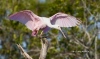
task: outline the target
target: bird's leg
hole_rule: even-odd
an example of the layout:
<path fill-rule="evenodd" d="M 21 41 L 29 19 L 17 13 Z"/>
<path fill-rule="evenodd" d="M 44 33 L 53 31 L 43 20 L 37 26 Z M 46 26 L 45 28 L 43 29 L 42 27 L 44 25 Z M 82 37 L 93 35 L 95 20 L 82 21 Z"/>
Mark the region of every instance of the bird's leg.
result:
<path fill-rule="evenodd" d="M 33 36 L 37 36 L 39 30 L 35 29 L 36 30 L 33 30 L 31 35 Z"/>
<path fill-rule="evenodd" d="M 40 36 L 43 34 L 43 31 L 41 31 Z"/>
<path fill-rule="evenodd" d="M 36 33 L 38 34 L 40 28 L 36 28 Z"/>
<path fill-rule="evenodd" d="M 59 29 L 64 37 L 66 38 L 65 34 L 64 33 L 60 27 L 59 28 Z"/>

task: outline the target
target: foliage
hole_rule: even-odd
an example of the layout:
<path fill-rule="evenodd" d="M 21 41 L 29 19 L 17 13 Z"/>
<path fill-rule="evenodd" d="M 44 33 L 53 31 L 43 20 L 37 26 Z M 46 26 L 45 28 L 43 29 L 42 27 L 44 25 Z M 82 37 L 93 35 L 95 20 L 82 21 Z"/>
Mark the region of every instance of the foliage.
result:
<path fill-rule="evenodd" d="M 0 59 L 24 59 L 22 55 L 20 53 L 17 47 L 16 48 L 16 43 L 21 44 L 23 47 L 29 54 L 29 55 L 33 57 L 31 58 L 38 59 L 39 53 L 40 47 L 41 49 L 40 39 L 37 37 L 32 37 L 31 35 L 31 31 L 25 27 L 26 26 L 18 22 L 14 21 L 10 21 L 8 18 L 9 15 L 16 12 L 23 10 L 27 10 L 27 9 L 32 11 L 36 14 L 40 16 L 44 16 L 49 17 L 58 12 L 64 12 L 64 13 L 72 15 L 78 18 L 82 21 L 81 25 L 79 27 L 67 28 L 63 28 L 64 33 L 67 35 L 67 39 L 64 39 L 60 32 L 57 30 L 53 29 L 47 34 L 49 37 L 50 41 L 50 45 L 48 51 L 47 58 L 45 59 L 68 59 L 81 59 L 79 58 L 88 59 L 95 59 L 97 56 L 99 59 L 100 51 L 100 24 L 97 23 L 100 23 L 100 0 L 45 0 L 45 2 L 41 2 L 41 0 L 1 0 L 0 3 Z"/>

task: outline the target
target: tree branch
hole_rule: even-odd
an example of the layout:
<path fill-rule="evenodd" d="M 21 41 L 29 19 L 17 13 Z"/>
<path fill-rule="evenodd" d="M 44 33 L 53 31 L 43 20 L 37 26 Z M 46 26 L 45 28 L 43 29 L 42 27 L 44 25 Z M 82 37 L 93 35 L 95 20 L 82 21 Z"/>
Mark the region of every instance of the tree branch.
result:
<path fill-rule="evenodd" d="M 43 37 L 43 31 L 42 31 L 39 37 L 41 38 L 41 46 L 42 44 L 41 49 L 39 59 L 45 59 L 46 57 L 49 44 L 48 40 L 47 39 Z"/>
<path fill-rule="evenodd" d="M 20 44 L 17 44 L 17 46 L 21 52 L 22 55 L 27 59 L 31 59 L 33 58 L 29 56 L 21 46 Z"/>
<path fill-rule="evenodd" d="M 94 42 L 95 48 L 95 59 L 97 59 L 97 35 L 95 38 L 95 44 Z"/>
<path fill-rule="evenodd" d="M 41 38 L 41 43 L 42 47 L 41 48 L 40 55 L 39 59 L 45 59 L 46 57 L 49 44 L 48 40 L 45 38 L 43 38 L 45 39 Z"/>
<path fill-rule="evenodd" d="M 48 40 L 46 38 L 42 37 L 42 33 L 43 33 L 42 31 L 40 35 L 41 41 L 41 46 L 42 44 L 41 48 L 40 55 L 39 59 L 45 59 L 46 57 L 49 44 Z M 24 50 L 21 46 L 20 44 L 16 44 L 19 49 L 20 50 L 22 55 L 27 59 L 31 59 L 33 58 L 29 56 Z"/>

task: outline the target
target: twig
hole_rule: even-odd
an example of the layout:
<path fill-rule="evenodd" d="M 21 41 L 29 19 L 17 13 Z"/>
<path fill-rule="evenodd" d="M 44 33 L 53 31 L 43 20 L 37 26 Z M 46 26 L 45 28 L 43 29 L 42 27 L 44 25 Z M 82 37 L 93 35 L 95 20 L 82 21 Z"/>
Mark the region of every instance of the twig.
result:
<path fill-rule="evenodd" d="M 27 59 L 31 59 L 33 58 L 29 56 L 21 46 L 20 44 L 16 44 L 19 49 L 20 50 L 22 55 Z"/>
<path fill-rule="evenodd" d="M 95 44 L 94 42 L 95 46 L 95 59 L 97 59 L 97 35 L 95 38 Z"/>
<path fill-rule="evenodd" d="M 81 42 L 75 38 L 74 39 L 74 40 L 86 49 L 90 48 L 88 47 Z"/>
<path fill-rule="evenodd" d="M 84 10 L 85 8 L 87 10 L 89 14 L 94 16 L 87 7 L 86 2 L 86 0 L 81 0 L 84 6 Z"/>
<path fill-rule="evenodd" d="M 89 33 L 83 25 L 82 26 L 82 27 L 87 36 L 89 40 L 88 45 L 90 43 L 92 39 L 91 38 L 90 34 Z"/>

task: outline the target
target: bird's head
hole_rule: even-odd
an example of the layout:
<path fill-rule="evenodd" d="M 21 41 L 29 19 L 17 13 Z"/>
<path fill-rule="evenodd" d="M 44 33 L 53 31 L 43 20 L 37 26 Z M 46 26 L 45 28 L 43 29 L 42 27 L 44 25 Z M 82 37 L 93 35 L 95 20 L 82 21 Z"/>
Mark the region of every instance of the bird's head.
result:
<path fill-rule="evenodd" d="M 57 25 L 52 26 L 56 29 L 60 30 L 60 26 L 58 25 Z"/>

